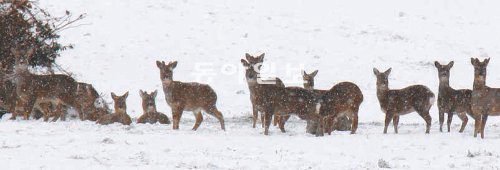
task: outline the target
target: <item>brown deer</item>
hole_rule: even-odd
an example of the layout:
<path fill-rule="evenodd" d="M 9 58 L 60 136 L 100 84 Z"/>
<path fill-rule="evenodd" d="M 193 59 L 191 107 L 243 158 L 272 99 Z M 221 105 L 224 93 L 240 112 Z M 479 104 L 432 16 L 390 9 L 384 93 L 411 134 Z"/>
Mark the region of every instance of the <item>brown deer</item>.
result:
<path fill-rule="evenodd" d="M 263 64 L 265 53 L 262 54 L 256 57 L 253 56 L 247 53 L 244 55 L 250 66 L 260 65 L 259 66 Z M 250 91 L 250 97 L 252 105 L 253 121 L 253 129 L 254 127 L 255 129 L 258 116 L 258 111 L 254 103 L 255 103 L 256 96 Z M 273 125 L 276 126 L 281 120 L 281 119 L 286 122 L 289 118 L 291 116 L 285 116 L 282 118 L 279 115 L 279 113 L 275 113 L 274 118 Z M 275 83 L 273 84 L 279 87 L 285 87 L 285 86 L 281 79 L 277 78 L 275 78 Z M 261 114 L 261 117 L 262 127 L 264 127 L 264 114 Z M 250 84 L 248 84 L 250 89 Z"/>
<path fill-rule="evenodd" d="M 472 102 L 471 106 L 474 117 L 476 117 L 475 124 L 474 137 L 477 137 L 477 132 L 481 133 L 481 138 L 484 138 L 484 133 L 485 125 L 489 116 L 500 116 L 500 88 L 489 88 L 486 84 L 487 67 L 491 58 L 488 58 L 481 62 L 476 58 L 471 58 L 471 62 L 474 67 L 474 81 L 472 95 Z"/>
<path fill-rule="evenodd" d="M 157 95 L 157 90 L 156 90 L 150 94 L 141 90 L 139 92 L 142 99 L 143 115 L 138 118 L 137 123 L 143 123 L 141 124 L 147 123 L 154 124 L 158 122 L 161 124 L 170 124 L 170 120 L 169 119 L 166 115 L 162 113 L 157 111 L 155 101 L 155 99 Z M 201 120 L 200 122 L 196 122 L 196 126 L 192 129 L 197 129 L 201 123 Z M 197 119 L 203 120 L 203 117 Z M 198 115 L 196 116 L 202 116 L 200 115 L 202 114 Z"/>
<path fill-rule="evenodd" d="M 440 129 L 441 133 L 444 122 L 444 114 L 447 113 L 448 115 L 447 120 L 447 124 L 448 132 L 450 132 L 450 126 L 453 118 L 453 114 L 457 114 L 460 119 L 462 120 L 462 124 L 459 132 L 462 133 L 467 125 L 468 119 L 467 114 L 472 115 L 471 106 L 471 102 L 472 90 L 462 89 L 456 90 L 450 87 L 449 82 L 450 74 L 450 70 L 453 66 L 454 62 L 452 61 L 445 65 L 441 65 L 439 62 L 435 61 L 435 65 L 438 70 L 439 86 L 439 91 L 437 104 L 439 109 L 439 117 Z"/>
<path fill-rule="evenodd" d="M 347 131 L 352 130 L 351 126 L 352 122 L 348 117 L 348 116 L 344 115 L 337 118 L 335 125 L 336 126 L 330 126 L 333 125 L 333 117 L 330 118 L 330 121 L 325 122 L 326 131 L 327 131 L 330 135 L 332 130 Z M 322 96 L 326 94 L 330 90 L 320 90 L 314 89 L 314 79 L 318 72 L 318 70 L 315 70 L 315 71 L 309 74 L 304 71 L 303 72 L 304 88 L 314 91 L 314 93 L 318 96 Z M 360 90 L 359 89 L 356 85 L 352 84 L 355 90 L 357 87 L 356 95 L 360 95 L 361 97 L 361 101 L 359 104 L 363 101 L 363 97 Z M 326 115 L 330 115 L 334 112 L 329 112 L 331 113 L 325 113 Z M 311 126 L 308 126 L 309 131 L 311 132 Z M 341 86 L 336 86 L 334 87 L 338 88 Z M 358 109 L 357 110 L 359 110 L 359 105 L 357 105 Z M 345 91 L 346 94 L 349 91 Z M 356 110 L 356 115 L 357 115 L 357 111 Z M 326 109 L 326 106 L 322 106 L 325 107 Z"/>
<path fill-rule="evenodd" d="M 245 76 L 250 88 L 250 91 L 253 96 L 253 103 L 256 109 L 264 114 L 265 129 L 264 134 L 269 136 L 269 128 L 271 124 L 271 120 L 274 113 L 279 113 L 283 116 L 289 116 L 290 114 L 294 114 L 304 120 L 312 121 L 319 124 L 317 127 L 316 136 L 323 136 L 323 131 L 322 116 L 319 114 L 320 104 L 315 94 L 312 92 L 303 88 L 297 87 L 282 87 L 271 84 L 264 84 L 260 83 L 258 77 L 259 77 L 260 65 L 252 65 L 246 60 L 242 59 L 241 61 L 245 69 Z M 279 126 L 282 132 L 285 132 L 284 127 L 285 121 L 280 121 Z"/>
<path fill-rule="evenodd" d="M 60 74 L 46 75 L 36 75 L 29 72 L 28 65 L 28 59 L 32 57 L 35 48 L 30 48 L 26 50 L 14 49 L 11 50 L 16 59 L 16 66 L 14 71 L 15 77 L 16 92 L 17 96 L 15 111 L 10 119 L 16 119 L 16 115 L 23 115 L 24 119 L 28 120 L 30 116 L 30 113 L 36 103 L 47 102 L 53 103 L 57 108 L 58 115 L 63 116 L 63 107 L 68 106 L 73 106 L 78 110 L 82 110 L 77 103 L 76 96 L 77 84 L 75 80 L 69 76 Z M 79 113 L 80 119 L 84 119 L 82 113 Z"/>
<path fill-rule="evenodd" d="M 377 96 L 382 110 L 386 115 L 385 119 L 384 134 L 387 134 L 387 129 L 392 119 L 393 120 L 394 130 L 397 135 L 398 129 L 399 117 L 409 113 L 416 112 L 425 120 L 426 124 L 426 133 L 430 132 L 431 123 L 432 119 L 429 113 L 429 111 L 433 104 L 435 99 L 435 96 L 429 88 L 425 86 L 421 85 L 413 85 L 402 89 L 394 90 L 389 89 L 388 77 L 391 71 L 391 68 L 381 74 L 375 67 L 373 71 L 377 78 Z"/>
<path fill-rule="evenodd" d="M 117 96 L 113 93 L 111 93 L 111 95 L 114 101 L 114 113 L 101 116 L 97 121 L 97 124 L 106 125 L 112 124 L 115 123 L 120 123 L 124 125 L 130 125 L 132 122 L 130 117 L 127 113 L 126 99 L 127 99 L 129 93 L 127 91 L 125 94 L 121 96 Z"/>
<path fill-rule="evenodd" d="M 15 109 L 16 101 L 16 92 L 15 94 L 16 87 L 12 79 L 11 73 L 9 73 L 8 67 L 2 63 L 0 63 L 1 70 L 0 71 L 0 107 L 4 108 L 7 112 L 14 113 Z"/>
<path fill-rule="evenodd" d="M 100 117 L 104 115 L 109 114 L 109 109 L 106 103 L 103 102 L 99 107 L 97 103 L 101 102 L 102 98 L 100 94 L 97 91 L 91 84 L 83 83 L 78 83 L 77 92 L 77 100 L 80 105 L 81 109 L 82 110 L 78 111 L 83 113 L 84 120 L 97 121 Z"/>
<path fill-rule="evenodd" d="M 209 85 L 197 83 L 187 83 L 173 80 L 173 70 L 177 65 L 177 61 L 170 62 L 167 64 L 163 61 L 157 61 L 156 64 L 160 71 L 160 78 L 162 82 L 164 92 L 167 103 L 172 108 L 173 126 L 173 130 L 178 130 L 181 117 L 184 111 L 192 111 L 196 116 L 196 122 L 192 130 L 196 130 L 202 121 L 202 111 L 203 111 L 217 118 L 220 123 L 221 129 L 225 131 L 224 119 L 222 113 L 216 108 L 217 99 L 217 95 L 213 89 Z"/>

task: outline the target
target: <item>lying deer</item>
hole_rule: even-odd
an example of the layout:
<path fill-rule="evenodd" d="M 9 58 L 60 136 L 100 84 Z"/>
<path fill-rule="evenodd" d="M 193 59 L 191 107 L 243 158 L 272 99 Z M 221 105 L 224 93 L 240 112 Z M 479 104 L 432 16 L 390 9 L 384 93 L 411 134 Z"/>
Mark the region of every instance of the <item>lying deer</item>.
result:
<path fill-rule="evenodd" d="M 170 120 L 169 119 L 165 114 L 158 112 L 156 108 L 155 99 L 157 95 L 157 90 L 156 90 L 150 94 L 141 90 L 139 91 L 140 95 L 142 99 L 142 105 L 144 114 L 138 118 L 137 123 L 143 123 L 141 124 L 147 123 L 154 124 L 158 122 L 161 124 L 170 124 Z M 197 115 L 198 116 L 202 117 L 196 119 L 201 121 L 200 122 L 196 122 L 194 129 L 196 130 L 199 126 L 200 125 L 203 118 L 201 114 Z"/>
<path fill-rule="evenodd" d="M 264 53 L 259 56 L 255 57 L 247 53 L 246 52 L 245 57 L 248 62 L 248 64 L 252 66 L 259 65 L 259 66 L 263 64 L 265 53 Z M 258 117 L 258 112 L 259 112 L 254 103 L 255 103 L 256 96 L 250 91 L 250 98 L 252 103 L 253 121 L 253 128 L 257 127 L 256 126 L 256 122 Z M 279 112 L 274 115 L 274 119 L 273 124 L 276 126 L 281 120 L 281 119 L 286 122 L 289 118 L 291 116 L 285 116 L 282 118 L 279 116 Z M 281 79 L 277 78 L 275 78 L 275 82 L 273 85 L 280 87 L 285 87 L 285 86 Z M 261 114 L 261 117 L 262 127 L 264 127 L 264 114 Z M 250 90 L 250 84 L 248 84 Z"/>
<path fill-rule="evenodd" d="M 192 111 L 196 116 L 196 123 L 201 123 L 202 119 L 201 110 L 217 118 L 220 123 L 221 129 L 225 131 L 224 119 L 222 113 L 218 110 L 216 106 L 217 100 L 217 96 L 215 92 L 209 85 L 197 83 L 186 83 L 178 81 L 173 81 L 173 70 L 177 65 L 177 61 L 171 62 L 167 64 L 163 61 L 157 61 L 156 64 L 160 71 L 160 76 L 162 83 L 165 96 L 167 103 L 172 109 L 173 125 L 173 130 L 178 130 L 181 117 L 184 111 Z M 193 130 L 197 129 L 199 125 L 195 124 Z"/>
<path fill-rule="evenodd" d="M 426 86 L 420 85 L 415 85 L 407 87 L 402 89 L 394 90 L 389 89 L 388 77 L 391 71 L 391 68 L 381 74 L 375 67 L 373 70 L 377 78 L 377 96 L 382 110 L 386 115 L 385 121 L 384 134 L 387 134 L 387 129 L 392 119 L 393 120 L 394 130 L 397 135 L 398 129 L 399 117 L 409 113 L 416 112 L 425 120 L 426 124 L 426 133 L 430 132 L 431 123 L 432 119 L 429 113 L 429 111 L 433 104 L 435 99 L 435 95 Z"/>
<path fill-rule="evenodd" d="M 245 76 L 250 88 L 250 91 L 254 98 L 254 105 L 256 109 L 264 114 L 265 129 L 264 134 L 269 136 L 269 128 L 271 124 L 271 119 L 274 113 L 279 113 L 283 116 L 289 116 L 290 114 L 294 114 L 304 120 L 312 121 L 319 124 L 316 135 L 319 136 L 323 135 L 322 115 L 319 115 L 320 104 L 315 94 L 311 91 L 297 87 L 282 87 L 271 84 L 264 84 L 260 83 L 258 78 L 260 69 L 260 65 L 252 65 L 246 60 L 242 59 L 241 61 L 245 69 Z M 285 132 L 284 127 L 285 121 L 280 121 L 279 126 L 282 132 Z"/>
<path fill-rule="evenodd" d="M 337 119 L 334 127 L 333 124 L 333 117 L 331 117 L 329 121 L 325 122 L 326 131 L 330 134 L 332 130 L 347 131 L 352 130 L 351 126 L 352 122 L 348 117 L 349 116 L 344 115 L 344 116 L 337 117 Z M 322 96 L 326 94 L 330 90 L 318 90 L 314 89 L 314 79 L 318 72 L 318 70 L 315 71 L 309 74 L 304 71 L 303 72 L 304 88 L 310 90 L 314 91 L 314 93 L 318 96 Z M 354 89 L 357 88 L 358 90 L 356 94 L 361 96 L 361 102 L 363 97 L 361 93 L 361 92 L 357 86 L 351 83 L 352 84 Z M 310 133 L 314 133 L 311 128 L 315 129 L 314 128 L 315 125 L 311 125 L 307 127 Z M 325 113 L 325 115 L 330 115 L 334 113 L 332 112 L 328 112 L 330 113 Z M 339 86 L 335 86 L 336 88 L 341 87 Z M 356 114 L 357 116 L 357 112 L 356 110 Z M 322 106 L 325 107 L 326 109 L 326 106 Z M 359 104 L 358 107 L 359 109 Z"/>
<path fill-rule="evenodd" d="M 32 56 L 34 52 L 33 47 L 26 50 L 12 49 L 12 52 L 16 59 L 16 66 L 14 72 L 16 79 L 15 81 L 17 98 L 16 103 L 15 111 L 12 115 L 11 119 L 16 119 L 16 116 L 20 114 L 23 115 L 24 119 L 28 120 L 31 112 L 36 102 L 37 103 L 50 102 L 57 107 L 58 115 L 64 116 L 63 115 L 62 107 L 69 106 L 75 107 L 77 110 L 81 110 L 79 104 L 77 103 L 76 96 L 77 84 L 75 80 L 69 76 L 60 74 L 46 75 L 36 75 L 31 73 L 28 69 L 28 61 Z M 82 113 L 79 113 L 81 119 L 83 119 Z"/>
<path fill-rule="evenodd" d="M 473 114 L 476 118 L 475 123 L 474 137 L 477 137 L 477 132 L 481 133 L 481 138 L 484 138 L 484 131 L 488 116 L 500 116 L 500 88 L 491 88 L 486 85 L 487 66 L 488 66 L 490 59 L 485 59 L 482 63 L 477 59 L 471 58 L 471 62 L 474 67 L 474 81 L 472 95 L 472 102 L 471 106 Z"/>
<path fill-rule="evenodd" d="M 111 95 L 114 101 L 114 109 L 115 109 L 114 113 L 101 116 L 97 121 L 97 124 L 106 125 L 112 124 L 115 123 L 120 123 L 124 125 L 130 125 L 132 122 L 130 117 L 127 113 L 127 111 L 126 100 L 128 96 L 128 92 L 125 93 L 125 94 L 121 96 L 117 96 L 113 93 L 111 93 Z"/>
<path fill-rule="evenodd" d="M 77 100 L 80 105 L 81 109 L 82 110 L 78 111 L 83 113 L 84 120 L 97 121 L 101 116 L 109 114 L 109 110 L 107 104 L 103 102 L 103 103 L 99 104 L 100 100 L 102 100 L 101 96 L 100 95 L 97 91 L 91 84 L 83 83 L 78 83 L 77 92 Z"/>
<path fill-rule="evenodd" d="M 453 114 L 457 114 L 460 119 L 462 120 L 462 124 L 459 132 L 462 133 L 467 125 L 468 119 L 467 114 L 472 115 L 471 106 L 471 100 L 472 90 L 462 89 L 456 90 L 450 87 L 449 82 L 450 74 L 450 70 L 453 66 L 454 62 L 452 61 L 446 65 L 442 65 L 436 61 L 435 65 L 438 70 L 439 84 L 439 91 L 437 104 L 439 109 L 439 117 L 440 129 L 441 133 L 444 122 L 444 114 L 446 113 L 448 114 L 447 123 L 448 132 L 450 132 L 450 126 L 453 118 Z"/>

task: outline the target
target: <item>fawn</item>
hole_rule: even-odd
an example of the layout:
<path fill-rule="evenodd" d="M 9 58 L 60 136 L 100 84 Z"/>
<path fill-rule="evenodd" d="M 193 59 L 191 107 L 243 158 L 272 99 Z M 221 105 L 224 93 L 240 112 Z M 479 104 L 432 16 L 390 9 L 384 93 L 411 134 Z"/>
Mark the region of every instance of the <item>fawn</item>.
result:
<path fill-rule="evenodd" d="M 154 123 L 158 122 L 161 124 L 170 124 L 170 120 L 169 119 L 165 114 L 158 112 L 156 108 L 155 99 L 157 95 L 157 90 L 156 90 L 150 94 L 141 90 L 139 92 L 142 99 L 142 105 L 144 114 L 138 118 L 137 123 L 145 123 L 156 124 Z M 199 122 L 196 122 L 196 127 L 193 129 L 197 129 L 198 127 L 201 123 L 201 121 Z M 201 120 L 204 119 L 201 116 Z"/>
<path fill-rule="evenodd" d="M 113 93 L 111 93 L 111 95 L 114 101 L 114 113 L 101 116 L 97 121 L 97 124 L 106 125 L 112 124 L 115 123 L 120 123 L 124 125 L 130 125 L 132 122 L 130 117 L 127 113 L 126 99 L 127 99 L 129 93 L 127 91 L 125 94 L 121 96 L 117 96 Z"/>
<path fill-rule="evenodd" d="M 167 64 L 163 61 L 157 61 L 156 64 L 160 71 L 160 78 L 162 82 L 164 92 L 167 103 L 172 108 L 173 129 L 178 131 L 181 117 L 184 111 L 192 111 L 196 116 L 196 122 L 192 130 L 196 130 L 203 119 L 201 111 L 203 111 L 217 118 L 220 123 L 221 129 L 225 131 L 224 119 L 222 113 L 216 108 L 217 99 L 217 95 L 213 89 L 209 85 L 197 83 L 187 83 L 173 80 L 173 70 L 177 65 L 177 61 L 170 62 Z"/>
<path fill-rule="evenodd" d="M 12 115 L 11 119 L 16 119 L 17 115 L 22 113 L 25 120 L 28 120 L 35 103 L 50 102 L 54 104 L 57 108 L 58 115 L 62 116 L 64 119 L 63 106 L 73 106 L 78 110 L 82 110 L 77 103 L 76 96 L 77 84 L 75 80 L 69 76 L 60 74 L 46 75 L 36 75 L 31 73 L 28 69 L 28 59 L 32 57 L 35 48 L 30 48 L 26 50 L 13 49 L 11 50 L 15 57 L 16 61 L 14 73 L 16 77 L 15 80 L 16 91 L 17 97 L 15 111 Z M 82 113 L 79 113 L 80 119 L 84 119 Z"/>
<path fill-rule="evenodd" d="M 250 66 L 258 65 L 262 65 L 264 60 L 265 53 L 262 54 L 256 57 L 253 56 L 247 53 L 244 55 Z M 256 98 L 252 92 L 250 90 L 250 98 L 252 103 L 253 121 L 253 128 L 257 127 L 256 126 L 256 122 L 258 117 L 258 111 L 254 103 Z M 283 116 L 283 118 L 279 117 L 279 113 L 275 113 L 274 118 L 273 125 L 276 126 L 281 120 L 281 119 L 286 122 L 289 118 L 291 116 Z M 281 79 L 277 78 L 275 78 L 275 85 L 279 87 L 285 87 L 285 86 Z M 261 114 L 261 119 L 262 127 L 264 127 L 264 114 Z M 249 83 L 248 82 L 249 89 L 251 88 Z"/>
<path fill-rule="evenodd" d="M 477 137 L 477 132 L 481 133 L 481 138 L 484 138 L 484 133 L 485 125 L 489 116 L 500 116 L 500 88 L 491 88 L 486 85 L 487 66 L 489 65 L 490 57 L 481 62 L 476 58 L 471 58 L 471 62 L 474 67 L 474 80 L 472 94 L 472 102 L 471 107 L 473 114 L 476 118 L 475 123 L 474 137 Z"/>
<path fill-rule="evenodd" d="M 316 136 L 323 136 L 323 131 L 322 116 L 319 115 L 320 104 L 315 94 L 308 90 L 297 87 L 282 87 L 271 84 L 260 84 L 258 79 L 259 75 L 260 65 L 251 65 L 248 61 L 241 59 L 242 64 L 245 68 L 245 76 L 249 85 L 250 91 L 253 96 L 253 103 L 256 110 L 261 111 L 264 115 L 264 121 L 265 127 L 264 134 L 269 136 L 269 127 L 271 124 L 271 119 L 274 113 L 279 113 L 283 116 L 288 116 L 291 114 L 296 114 L 300 119 L 311 121 L 315 123 L 320 123 L 317 127 Z M 284 127 L 285 121 L 279 121 L 280 131 L 285 132 Z"/>
<path fill-rule="evenodd" d="M 349 116 L 343 115 L 345 116 L 340 116 L 336 118 L 336 122 L 334 127 L 333 120 L 334 119 L 330 119 L 330 121 L 325 122 L 326 131 L 327 131 L 330 135 L 332 130 L 347 131 L 352 130 L 351 126 L 352 122 L 348 117 Z M 318 90 L 314 89 L 314 79 L 318 72 L 318 70 L 315 70 L 315 71 L 309 74 L 304 71 L 302 72 L 303 76 L 304 84 L 303 84 L 306 89 L 314 91 L 315 94 L 320 97 L 325 95 L 330 90 Z M 361 102 L 359 102 L 357 106 L 359 111 L 359 104 L 363 101 L 363 97 L 360 90 L 358 90 L 355 94 L 361 96 Z M 309 132 L 312 132 L 314 125 L 312 127 L 311 125 L 307 128 Z M 325 115 L 330 115 L 334 113 L 329 112 L 331 113 L 325 113 Z M 355 88 L 359 89 L 356 85 L 352 84 Z M 341 87 L 339 86 L 335 86 L 336 88 Z M 356 110 L 356 114 L 357 116 L 357 112 Z M 326 109 L 326 106 L 322 106 L 325 107 Z"/>
<path fill-rule="evenodd" d="M 387 134 L 387 129 L 392 119 L 393 120 L 394 130 L 397 135 L 398 131 L 399 116 L 407 114 L 412 112 L 416 112 L 425 120 L 426 124 L 426 133 L 430 132 L 431 123 L 432 119 L 429 113 L 429 111 L 433 104 L 435 99 L 435 96 L 429 88 L 425 86 L 421 85 L 413 85 L 402 89 L 394 90 L 389 89 L 388 77 L 391 71 L 391 68 L 381 74 L 375 67 L 373 71 L 376 76 L 377 80 L 377 96 L 382 110 L 386 115 L 385 119 L 384 134 Z"/>
<path fill-rule="evenodd" d="M 468 119 L 467 114 L 472 115 L 471 106 L 471 102 L 472 90 L 462 89 L 456 90 L 450 87 L 449 82 L 450 74 L 450 70 L 453 66 L 454 62 L 452 61 L 445 65 L 441 65 L 439 62 L 435 61 L 435 65 L 438 70 L 439 86 L 439 91 L 437 104 L 439 109 L 439 117 L 440 129 L 441 133 L 444 122 L 444 114 L 446 113 L 448 114 L 447 123 L 448 132 L 450 132 L 450 127 L 452 120 L 453 114 L 457 114 L 460 119 L 462 120 L 462 124 L 459 132 L 462 133 L 467 125 Z"/>

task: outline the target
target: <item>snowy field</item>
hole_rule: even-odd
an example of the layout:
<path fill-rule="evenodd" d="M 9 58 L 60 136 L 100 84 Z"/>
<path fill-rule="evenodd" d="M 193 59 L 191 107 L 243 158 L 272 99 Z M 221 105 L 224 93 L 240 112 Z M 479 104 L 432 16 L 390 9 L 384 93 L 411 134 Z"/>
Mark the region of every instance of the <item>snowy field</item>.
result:
<path fill-rule="evenodd" d="M 58 63 L 73 73 L 78 80 L 93 84 L 97 90 L 106 94 L 107 101 L 111 102 L 110 92 L 121 94 L 131 91 L 127 102 L 129 115 L 135 119 L 142 114 L 139 90 L 159 90 L 157 101 L 158 110 L 165 113 L 171 118 L 171 112 L 163 97 L 156 60 L 178 60 L 179 64 L 174 72 L 174 80 L 204 82 L 210 84 L 218 94 L 218 106 L 225 116 L 227 131 L 221 131 L 216 119 L 207 115 L 198 132 L 190 131 L 195 119 L 191 113 L 184 113 L 180 131 L 173 131 L 171 126 L 156 125 L 100 126 L 93 123 L 76 121 L 48 123 L 37 121 L 9 121 L 5 116 L 0 123 L 0 164 L 6 169 L 67 169 L 76 167 L 86 169 L 346 169 L 374 169 L 388 167 L 398 169 L 499 169 L 500 147 L 500 119 L 493 117 L 489 119 L 484 140 L 472 138 L 473 119 L 462 134 L 458 133 L 460 120 L 455 116 L 451 133 L 439 133 L 437 106 L 432 107 L 433 126 L 429 135 L 424 134 L 424 121 L 416 114 L 401 117 L 398 135 L 393 134 L 392 125 L 387 135 L 382 135 L 384 114 L 380 111 L 376 93 L 376 80 L 372 72 L 373 66 L 383 70 L 392 67 L 389 83 L 391 88 L 401 88 L 414 84 L 425 84 L 437 95 L 438 83 L 437 70 L 433 64 L 435 60 L 444 63 L 454 59 L 455 64 L 451 71 L 450 85 L 455 88 L 472 88 L 473 68 L 469 61 L 471 57 L 492 58 L 488 68 L 487 85 L 500 88 L 500 59 L 500 14 L 498 1 L 445 0 L 437 2 L 432 0 L 416 0 L 406 1 L 390 0 L 328 1 L 278 0 L 274 1 L 206 0 L 161 1 L 153 0 L 42 0 L 38 6 L 47 9 L 56 16 L 68 10 L 76 14 L 86 13 L 87 17 L 77 27 L 62 32 L 62 41 L 74 44 L 76 48 L 64 52 Z M 264 136 L 261 128 L 251 129 L 251 108 L 248 89 L 240 61 L 246 52 L 253 54 L 266 53 L 265 68 L 268 74 L 280 77 L 287 86 L 302 86 L 300 70 L 320 70 L 316 79 L 316 88 L 327 89 L 342 81 L 352 81 L 361 88 L 364 98 L 359 115 L 360 127 L 354 136 L 340 131 L 321 139 L 305 134 L 305 122 L 294 118 L 287 125 L 288 132 L 283 134 L 275 127 L 271 128 L 271 136 Z"/>

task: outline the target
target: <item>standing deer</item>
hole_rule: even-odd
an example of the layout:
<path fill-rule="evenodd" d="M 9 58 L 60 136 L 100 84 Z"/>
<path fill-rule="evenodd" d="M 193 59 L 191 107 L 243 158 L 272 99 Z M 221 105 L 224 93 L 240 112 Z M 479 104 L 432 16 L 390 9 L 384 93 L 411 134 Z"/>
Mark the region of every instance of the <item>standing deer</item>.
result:
<path fill-rule="evenodd" d="M 274 113 L 280 113 L 281 116 L 289 116 L 290 114 L 294 114 L 304 120 L 312 121 L 319 124 L 317 127 L 316 136 L 323 136 L 323 125 L 322 116 L 318 113 L 321 106 L 315 94 L 312 92 L 303 88 L 295 87 L 282 87 L 271 84 L 261 84 L 258 79 L 259 75 L 260 67 L 259 65 L 252 65 L 246 60 L 242 59 L 241 61 L 245 69 L 245 76 L 250 88 L 250 91 L 254 98 L 254 105 L 256 109 L 264 114 L 265 129 L 264 134 L 269 136 L 269 128 L 271 124 L 271 120 Z M 286 121 L 280 121 L 279 126 L 282 132 L 285 132 L 284 125 Z"/>
<path fill-rule="evenodd" d="M 440 129 L 441 133 L 444 122 L 444 114 L 446 113 L 448 114 L 447 123 L 448 132 L 450 132 L 450 126 L 453 118 L 453 114 L 457 114 L 460 119 L 462 120 L 462 124 L 459 132 L 462 133 L 467 125 L 468 119 L 467 114 L 472 115 L 471 106 L 471 100 L 472 90 L 462 89 L 456 90 L 450 87 L 449 82 L 450 74 L 450 70 L 453 66 L 454 62 L 452 61 L 447 64 L 449 65 L 441 65 L 439 62 L 435 61 L 435 65 L 438 70 L 439 86 L 439 91 L 437 104 L 439 109 L 439 117 Z"/>
<path fill-rule="evenodd" d="M 170 124 L 170 120 L 169 119 L 166 115 L 162 113 L 157 111 L 155 101 L 155 99 L 157 95 L 157 90 L 156 90 L 150 94 L 141 90 L 139 91 L 140 95 L 142 99 L 143 115 L 138 118 L 137 123 L 143 123 L 141 124 L 147 123 L 154 124 L 158 122 L 161 124 Z M 201 124 L 201 120 L 200 122 L 196 122 L 195 129 L 194 127 L 195 131 L 199 126 Z M 203 120 L 202 116 L 200 119 Z"/>
<path fill-rule="evenodd" d="M 335 125 L 334 127 L 333 120 L 334 117 L 330 117 L 331 119 L 325 123 L 326 131 L 331 134 L 332 129 L 333 130 L 346 131 L 352 130 L 351 126 L 352 122 L 348 117 L 348 116 L 344 115 L 337 118 Z M 314 89 L 314 79 L 318 72 L 318 70 L 315 71 L 309 74 L 304 71 L 303 72 L 304 88 L 314 91 L 314 93 L 318 96 L 323 96 L 328 92 L 331 90 L 320 90 Z M 357 95 L 361 96 L 361 101 L 358 101 L 358 106 L 357 104 L 358 109 L 354 109 L 352 110 L 356 110 L 356 118 L 357 116 L 357 110 L 359 110 L 359 106 L 363 99 L 362 93 L 356 85 L 347 83 L 342 83 L 346 85 L 352 86 L 354 91 L 355 95 Z M 324 113 L 324 115 L 330 115 L 334 113 L 335 112 L 327 112 L 329 113 Z M 350 93 L 350 91 L 340 91 L 343 93 Z M 308 128 L 310 132 L 311 131 L 310 127 L 314 127 L 315 126 L 311 126 Z M 342 86 L 340 86 L 335 86 L 335 88 L 338 88 Z M 354 89 L 358 89 L 357 91 L 355 90 Z M 322 106 L 325 107 L 326 110 L 326 106 Z M 329 96 L 332 97 L 334 96 Z M 360 98 L 355 98 L 358 99 Z"/>
<path fill-rule="evenodd" d="M 16 87 L 14 83 L 11 79 L 12 79 L 12 77 L 7 68 L 7 66 L 2 63 L 0 63 L 1 68 L 0 73 L 0 107 L 2 107 L 6 111 L 14 114 L 16 102 L 16 92 L 15 94 Z"/>
<path fill-rule="evenodd" d="M 130 117 L 127 113 L 126 99 L 127 99 L 129 93 L 127 91 L 125 94 L 121 96 L 117 96 L 113 93 L 111 93 L 111 95 L 114 101 L 114 113 L 101 116 L 97 121 L 97 124 L 106 125 L 112 124 L 115 123 L 120 123 L 124 125 L 130 125 L 132 122 Z"/>
<path fill-rule="evenodd" d="M 484 133 L 485 125 L 489 116 L 500 116 L 500 88 L 491 88 L 486 85 L 487 68 L 490 58 L 488 58 L 481 62 L 476 58 L 471 58 L 471 62 L 474 67 L 474 81 L 472 95 L 472 102 L 471 106 L 473 114 L 476 118 L 475 123 L 474 137 L 477 137 L 477 132 L 481 133 L 481 138 L 484 138 Z"/>
<path fill-rule="evenodd" d="M 202 115 L 201 110 L 217 118 L 220 123 L 221 129 L 225 131 L 224 119 L 222 113 L 218 110 L 216 106 L 217 100 L 217 96 L 215 92 L 209 85 L 197 83 L 186 83 L 178 81 L 173 81 L 173 70 L 177 65 L 177 61 L 167 63 L 158 61 L 156 63 L 160 71 L 160 78 L 162 82 L 164 92 L 167 103 L 172 109 L 173 125 L 173 130 L 178 130 L 181 117 L 184 111 L 191 111 L 195 114 L 196 120 L 193 130 L 196 130 L 202 121 Z"/>
<path fill-rule="evenodd" d="M 249 65 L 252 66 L 259 66 L 263 64 L 265 53 L 264 53 L 259 56 L 255 57 L 247 53 L 245 55 L 246 60 L 247 60 Z M 258 116 L 258 111 L 254 103 L 255 103 L 256 96 L 250 90 L 250 97 L 252 105 L 253 121 L 253 129 L 254 127 L 255 129 Z M 278 112 L 274 115 L 274 119 L 273 123 L 275 126 L 280 123 L 281 119 L 285 122 L 289 119 L 290 116 L 283 116 L 283 118 L 280 117 Z M 285 87 L 285 86 L 281 79 L 277 78 L 275 78 L 275 84 L 272 84 L 279 87 Z M 264 114 L 261 114 L 261 119 L 262 127 L 264 127 Z M 250 85 L 252 84 L 248 83 L 249 89 L 251 88 Z"/>
<path fill-rule="evenodd" d="M 387 129 L 392 119 L 393 120 L 394 130 L 397 135 L 398 129 L 399 117 L 409 113 L 416 112 L 425 120 L 426 124 L 426 133 L 430 132 L 431 123 L 432 119 L 429 113 L 429 111 L 433 104 L 435 99 L 435 95 L 430 91 L 428 87 L 421 85 L 415 85 L 407 87 L 402 89 L 394 90 L 389 89 L 388 77 L 391 71 L 391 68 L 381 74 L 375 67 L 373 71 L 377 78 L 377 96 L 382 110 L 386 115 L 385 119 L 384 134 L 387 134 Z"/>
<path fill-rule="evenodd" d="M 15 111 L 12 115 L 11 119 L 16 119 L 16 115 L 23 115 L 24 119 L 28 120 L 30 116 L 30 113 L 36 103 L 49 102 L 53 103 L 53 105 L 57 107 L 57 111 L 58 115 L 64 117 L 63 107 L 68 106 L 73 106 L 78 110 L 82 110 L 77 102 L 76 97 L 77 84 L 75 80 L 69 76 L 60 74 L 46 75 L 36 75 L 29 72 L 28 65 L 28 59 L 32 57 L 35 48 L 31 48 L 26 50 L 14 49 L 11 50 L 16 59 L 16 64 L 14 72 L 16 78 L 15 82 L 17 98 L 16 103 Z M 80 119 L 83 119 L 83 113 L 79 113 Z"/>

